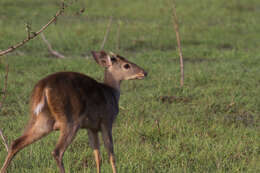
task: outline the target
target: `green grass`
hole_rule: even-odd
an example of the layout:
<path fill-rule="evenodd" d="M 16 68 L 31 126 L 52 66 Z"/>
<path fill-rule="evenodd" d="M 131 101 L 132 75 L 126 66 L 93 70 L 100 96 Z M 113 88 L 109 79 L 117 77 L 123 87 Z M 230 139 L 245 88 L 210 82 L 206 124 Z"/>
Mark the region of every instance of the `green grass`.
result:
<path fill-rule="evenodd" d="M 84 58 L 90 55 L 90 50 L 98 50 L 102 42 L 109 18 L 113 16 L 111 31 L 105 46 L 106 50 L 119 53 L 148 71 L 148 78 L 141 81 L 127 81 L 122 84 L 122 94 L 120 102 L 120 112 L 113 128 L 113 133 L 118 172 L 131 173 L 215 172 L 243 172 L 253 173 L 260 172 L 260 67 L 259 17 L 260 2 L 257 0 L 231 1 L 219 0 L 205 0 L 197 1 L 187 0 L 177 1 L 177 12 L 180 22 L 180 29 L 185 67 L 185 84 L 184 88 L 179 88 L 179 78 L 180 74 L 176 40 L 172 22 L 171 1 L 156 0 L 136 1 L 110 1 L 102 0 L 96 1 L 84 0 L 77 3 L 70 7 L 58 21 L 57 25 L 52 25 L 46 30 L 45 35 L 54 49 L 66 55 L 66 60 L 50 58 L 46 46 L 39 37 L 19 49 L 22 55 L 15 52 L 0 58 L 0 87 L 3 88 L 4 70 L 5 64 L 9 64 L 10 71 L 8 81 L 7 97 L 0 113 L 0 127 L 10 142 L 19 137 L 28 119 L 28 103 L 30 93 L 35 83 L 43 77 L 54 72 L 67 70 L 82 72 L 100 81 L 103 77 L 102 71 L 92 59 Z M 58 9 L 59 1 L 47 0 L 43 1 L 37 0 L 18 1 L 0 0 L 0 50 L 4 49 L 26 37 L 24 22 L 32 22 L 32 30 L 36 31 L 52 17 Z M 54 149 L 59 133 L 55 132 L 23 150 L 17 154 L 7 172 L 17 173 L 58 172 L 56 164 L 50 153 Z M 64 161 L 67 172 L 95 172 L 95 167 L 94 157 L 88 143 L 86 131 L 81 130 L 65 154 Z M 106 152 L 102 146 L 102 172 L 112 172 Z M 2 165 L 7 154 L 3 145 L 0 143 L 0 164 Z M 86 6 L 86 12 L 79 17 L 74 15 L 82 6 Z M 120 26 L 119 50 L 117 50 L 117 32 Z"/>

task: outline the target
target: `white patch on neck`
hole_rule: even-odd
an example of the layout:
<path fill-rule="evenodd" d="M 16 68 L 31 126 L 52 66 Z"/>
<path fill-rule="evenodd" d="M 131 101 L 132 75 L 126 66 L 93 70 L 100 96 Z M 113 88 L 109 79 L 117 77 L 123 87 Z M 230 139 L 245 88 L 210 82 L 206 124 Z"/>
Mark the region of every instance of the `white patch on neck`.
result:
<path fill-rule="evenodd" d="M 42 102 L 38 103 L 38 104 L 34 110 L 35 115 L 38 115 L 42 110 L 44 106 L 44 102 Z"/>

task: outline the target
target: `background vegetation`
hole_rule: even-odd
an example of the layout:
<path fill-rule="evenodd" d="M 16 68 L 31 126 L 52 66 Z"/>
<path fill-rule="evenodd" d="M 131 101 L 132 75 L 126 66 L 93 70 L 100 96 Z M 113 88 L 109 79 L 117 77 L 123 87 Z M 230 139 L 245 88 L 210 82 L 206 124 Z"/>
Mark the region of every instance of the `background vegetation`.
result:
<path fill-rule="evenodd" d="M 140 81 L 128 81 L 123 83 L 120 104 L 121 109 L 113 130 L 118 172 L 134 173 L 213 172 L 260 172 L 260 67 L 260 42 L 259 37 L 260 25 L 259 21 L 260 0 L 246 0 L 242 1 L 232 0 L 187 0 L 177 1 L 177 13 L 179 18 L 185 67 L 185 84 L 184 88 L 179 88 L 179 63 L 176 40 L 172 20 L 172 0 L 133 0 L 129 1 L 123 0 L 101 0 L 95 1 L 85 0 L 74 3 L 57 22 L 46 30 L 45 35 L 55 50 L 64 54 L 69 58 L 63 59 L 55 59 L 50 56 L 45 45 L 39 36 L 15 52 L 0 58 L 0 70 L 1 88 L 3 87 L 4 71 L 5 64 L 9 64 L 9 76 L 7 96 L 4 106 L 0 113 L 0 127 L 10 142 L 19 136 L 28 119 L 28 104 L 30 92 L 37 81 L 48 74 L 59 71 L 76 71 L 86 73 L 101 82 L 103 77 L 102 71 L 90 57 L 90 50 L 99 50 L 110 16 L 113 17 L 111 31 L 105 46 L 105 50 L 117 52 L 138 64 L 148 71 L 149 75 L 147 79 Z M 4 49 L 26 37 L 24 22 L 32 22 L 32 30 L 37 30 L 53 16 L 59 7 L 60 0 L 32 0 L 20 1 L 0 0 L 0 49 Z M 14 173 L 59 172 L 56 164 L 50 153 L 54 148 L 59 134 L 56 132 L 28 147 L 18 154 L 7 171 Z M 78 133 L 76 138 L 65 154 L 64 161 L 67 172 L 95 172 L 95 164 L 92 152 L 88 145 L 87 132 L 83 130 Z M 102 146 L 102 172 L 112 172 L 107 156 Z M 0 160 L 1 166 L 7 154 L 3 145 L 0 145 Z M 81 15 L 75 14 L 81 7 L 86 7 L 85 13 Z"/>

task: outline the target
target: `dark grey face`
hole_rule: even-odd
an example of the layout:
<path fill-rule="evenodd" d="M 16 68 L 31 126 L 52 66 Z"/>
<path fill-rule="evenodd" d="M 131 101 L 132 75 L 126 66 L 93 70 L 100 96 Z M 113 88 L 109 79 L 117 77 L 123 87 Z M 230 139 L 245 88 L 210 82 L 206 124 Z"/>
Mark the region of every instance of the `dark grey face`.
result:
<path fill-rule="evenodd" d="M 92 51 L 93 56 L 96 62 L 101 66 L 106 68 L 106 70 L 112 74 L 113 74 L 114 78 L 118 80 L 119 81 L 123 80 L 138 79 L 142 79 L 147 76 L 147 72 L 145 72 L 142 68 L 131 62 L 127 60 L 123 57 L 119 55 L 112 53 L 107 54 L 106 52 L 102 51 L 98 52 Z"/>
<path fill-rule="evenodd" d="M 135 64 L 127 60 L 123 57 L 119 55 L 113 54 L 111 56 L 110 54 L 111 63 L 112 61 L 112 66 L 108 67 L 108 70 L 112 72 L 114 74 L 121 80 L 142 79 L 147 76 L 147 72 L 143 71 L 145 70 Z"/>

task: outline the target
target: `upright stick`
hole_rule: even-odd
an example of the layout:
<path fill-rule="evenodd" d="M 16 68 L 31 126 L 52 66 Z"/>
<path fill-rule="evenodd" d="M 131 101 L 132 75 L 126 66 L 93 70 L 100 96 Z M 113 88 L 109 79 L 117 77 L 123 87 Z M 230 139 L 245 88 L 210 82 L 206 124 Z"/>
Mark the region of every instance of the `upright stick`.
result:
<path fill-rule="evenodd" d="M 4 87 L 2 91 L 3 94 L 2 99 L 0 102 L 0 110 L 1 110 L 3 103 L 6 97 L 7 82 L 8 78 L 9 66 L 7 63 L 6 67 L 6 71 L 4 83 Z"/>
<path fill-rule="evenodd" d="M 107 39 L 108 35 L 110 31 L 112 21 L 112 17 L 111 15 L 109 22 L 107 26 L 107 28 L 103 41 L 101 45 L 100 50 L 103 50 L 105 43 Z"/>
<path fill-rule="evenodd" d="M 181 77 L 180 82 L 181 88 L 184 84 L 184 68 L 183 59 L 181 46 L 180 37 L 179 33 L 178 20 L 176 12 L 176 9 L 175 2 L 173 2 L 173 13 L 174 23 L 174 27 L 175 29 L 177 42 L 179 55 L 180 59 L 180 63 Z"/>

